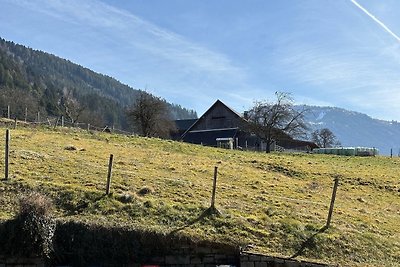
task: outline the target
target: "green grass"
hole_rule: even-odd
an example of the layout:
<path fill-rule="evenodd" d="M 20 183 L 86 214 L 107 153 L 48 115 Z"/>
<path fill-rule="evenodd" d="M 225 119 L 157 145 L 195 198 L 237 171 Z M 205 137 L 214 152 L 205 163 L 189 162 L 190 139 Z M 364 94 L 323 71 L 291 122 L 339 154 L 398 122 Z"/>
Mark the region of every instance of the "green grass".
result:
<path fill-rule="evenodd" d="M 13 217 L 18 206 L 18 196 L 32 190 L 44 193 L 53 199 L 58 219 L 96 223 L 111 227 L 123 225 L 138 229 L 149 229 L 164 233 L 176 232 L 197 239 L 204 239 L 239 244 L 251 251 L 289 257 L 299 251 L 302 245 L 306 244 L 299 258 L 335 263 L 347 266 L 400 266 L 400 159 L 383 157 L 354 157 L 302 154 L 270 154 L 225 150 L 156 139 L 122 136 L 69 129 L 25 129 L 11 130 L 10 181 L 0 183 L 0 220 L 7 220 Z M 333 185 L 333 179 L 339 175 L 340 181 L 331 227 L 323 233 L 317 232 L 325 224 Z M 216 206 L 223 215 L 200 217 L 210 204 L 214 166 L 218 166 L 218 174 Z M 112 181 L 112 196 L 104 197 L 109 154 L 114 154 L 114 161 Z M 0 145 L 0 155 L 4 155 L 4 145 Z M 1 159 L 0 170 L 4 171 L 4 163 Z M 4 134 L 1 135 L 0 142 L 4 144 Z M 77 150 L 65 150 L 71 145 Z M 304 242 L 315 234 L 314 238 Z"/>

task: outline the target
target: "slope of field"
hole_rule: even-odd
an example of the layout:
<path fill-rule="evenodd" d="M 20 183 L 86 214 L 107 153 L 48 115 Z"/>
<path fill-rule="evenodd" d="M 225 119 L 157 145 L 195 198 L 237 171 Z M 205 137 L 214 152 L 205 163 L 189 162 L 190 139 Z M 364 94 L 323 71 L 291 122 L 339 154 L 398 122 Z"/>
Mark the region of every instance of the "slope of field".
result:
<path fill-rule="evenodd" d="M 269 154 L 211 148 L 164 140 L 113 135 L 105 133 L 88 133 L 84 131 L 71 129 L 21 129 L 11 130 L 10 181 L 0 181 L 0 220 L 7 220 L 15 215 L 19 195 L 32 190 L 44 193 L 53 199 L 59 219 L 96 223 L 111 227 L 120 225 L 154 230 L 164 233 L 178 232 L 196 239 L 216 240 L 240 245 L 247 250 L 288 257 L 298 253 L 300 258 L 340 264 L 346 266 L 397 266 L 400 261 L 400 202 L 400 159 L 381 157 L 369 158 L 303 154 Z M 324 232 L 318 231 L 325 225 L 334 177 L 340 177 L 340 182 L 331 227 Z M 200 216 L 209 206 L 211 195 L 214 166 L 218 166 L 218 176 L 216 204 L 221 216 Z M 114 155 L 111 197 L 104 196 L 109 154 Z M 1 159 L 0 169 L 4 171 L 4 163 Z M 6 137 L 1 133 L 1 145 Z M 4 149 L 2 144 L 0 153 L 4 156 Z"/>

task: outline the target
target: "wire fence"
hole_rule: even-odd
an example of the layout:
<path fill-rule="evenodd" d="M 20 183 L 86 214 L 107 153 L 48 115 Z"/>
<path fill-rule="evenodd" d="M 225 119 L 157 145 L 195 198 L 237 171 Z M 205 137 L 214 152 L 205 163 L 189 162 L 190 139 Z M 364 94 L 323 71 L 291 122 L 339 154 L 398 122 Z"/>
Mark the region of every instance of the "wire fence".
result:
<path fill-rule="evenodd" d="M 3 119 L 3 123 L 12 126 L 17 127 L 17 125 L 26 126 L 28 127 L 45 126 L 52 128 L 61 127 L 66 127 L 77 128 L 89 131 L 108 132 L 124 135 L 134 135 L 134 133 L 115 128 L 115 127 L 106 125 L 101 127 L 87 123 L 75 122 L 62 116 L 60 117 L 41 117 L 40 113 L 36 114 L 36 120 L 28 120 L 28 116 L 25 116 L 24 120 L 18 120 L 15 116 L 13 120 L 8 107 L 6 112 L 3 111 L 3 115 L 6 114 L 5 118 Z M 316 210 L 322 214 L 329 211 L 327 209 L 333 209 L 333 204 L 329 205 L 329 201 L 324 202 L 314 201 L 308 199 L 284 196 L 277 194 L 264 194 L 263 197 L 271 201 L 281 200 L 288 203 L 293 203 L 296 214 L 305 217 L 311 215 L 306 212 L 314 206 L 319 206 Z M 342 209 L 348 211 L 360 212 L 360 208 L 356 207 L 350 207 L 340 203 L 335 204 L 335 209 Z M 382 217 L 385 209 L 370 211 L 364 215 L 370 218 L 377 217 Z M 110 162 L 110 168 L 108 176 L 111 180 L 112 162 Z M 112 187 L 111 184 L 107 186 L 109 194 Z M 392 214 L 391 216 L 398 216 L 398 214 Z M 5 177 L 9 177 L 7 173 Z M 318 217 L 322 220 L 321 216 Z M 110 179 L 109 183 L 111 183 Z"/>
<path fill-rule="evenodd" d="M 61 117 L 59 118 L 43 118 L 39 121 L 33 121 L 21 122 L 15 119 L 6 119 L 5 123 L 11 125 L 21 123 L 29 127 L 34 127 L 38 125 L 42 125 L 47 126 L 53 129 L 57 127 L 70 127 L 82 129 L 85 129 L 89 131 L 95 131 L 102 132 L 109 131 L 113 133 L 128 135 L 132 135 L 132 133 L 107 126 L 101 127 L 94 126 L 90 124 L 84 123 L 74 123 L 70 120 Z M 271 200 L 276 200 L 278 199 L 297 204 L 302 204 L 309 205 L 318 206 L 324 209 L 329 209 L 329 203 L 326 203 L 297 198 L 282 196 L 275 194 L 266 194 L 265 197 Z M 108 175 L 107 190 L 106 194 L 109 194 L 111 190 L 110 182 L 112 170 L 112 160 L 110 160 L 110 167 Z M 6 168 L 6 176 L 4 177 L 8 177 L 8 168 Z M 8 166 L 8 155 L 6 155 L 7 159 L 6 162 L 6 166 Z M 127 170 L 124 170 L 122 172 L 126 174 Z M 9 147 L 6 147 L 7 152 Z M 121 170 L 118 171 L 121 172 Z"/>
<path fill-rule="evenodd" d="M 85 129 L 88 131 L 111 132 L 116 134 L 127 135 L 135 135 L 135 133 L 120 129 L 114 127 L 114 125 L 103 125 L 105 126 L 94 125 L 90 123 L 76 122 L 64 116 L 55 117 L 51 117 L 47 116 L 43 117 L 40 112 L 34 113 L 36 114 L 29 113 L 26 107 L 25 112 L 23 119 L 21 115 L 19 117 L 13 113 L 9 106 L 5 107 L 7 108 L 2 107 L 1 112 L 2 116 L 6 121 L 3 120 L 3 124 L 7 124 L 15 128 L 19 125 L 28 126 L 46 126 L 55 128 L 58 127 L 65 127 Z"/>

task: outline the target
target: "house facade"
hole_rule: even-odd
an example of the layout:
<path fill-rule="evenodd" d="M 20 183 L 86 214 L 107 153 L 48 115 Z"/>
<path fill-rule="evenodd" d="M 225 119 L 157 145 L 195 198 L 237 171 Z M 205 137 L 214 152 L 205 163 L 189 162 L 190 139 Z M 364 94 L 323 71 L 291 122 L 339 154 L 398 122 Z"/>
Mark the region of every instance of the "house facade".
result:
<path fill-rule="evenodd" d="M 209 109 L 182 134 L 181 139 L 182 141 L 196 144 L 200 144 L 208 146 L 231 148 L 247 148 L 257 146 L 256 142 L 261 142 L 254 134 L 253 136 L 243 129 L 246 122 L 241 115 L 231 108 L 218 99 Z"/>
<path fill-rule="evenodd" d="M 197 120 L 181 120 L 176 122 L 180 138 L 175 138 L 186 142 L 208 146 L 221 147 L 232 149 L 258 150 L 262 151 L 266 149 L 266 144 L 258 137 L 250 132 L 246 126 L 247 122 L 242 115 L 226 105 L 222 101 L 218 100 Z M 272 150 L 276 150 L 276 148 L 287 149 L 310 150 L 317 146 L 310 142 L 296 140 L 287 135 L 282 133 L 280 140 L 276 140 L 272 146 Z"/>

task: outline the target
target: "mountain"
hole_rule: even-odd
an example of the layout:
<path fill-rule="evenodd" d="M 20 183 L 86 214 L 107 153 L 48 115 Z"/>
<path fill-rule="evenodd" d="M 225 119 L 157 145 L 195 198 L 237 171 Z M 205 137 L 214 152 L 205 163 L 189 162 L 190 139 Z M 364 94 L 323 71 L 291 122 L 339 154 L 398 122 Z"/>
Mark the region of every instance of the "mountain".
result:
<path fill-rule="evenodd" d="M 398 155 L 400 147 L 400 123 L 396 121 L 387 121 L 374 119 L 365 114 L 334 107 L 306 106 L 307 110 L 305 114 L 305 118 L 309 123 L 312 129 L 312 130 L 324 128 L 329 128 L 337 137 L 343 146 L 357 146 L 374 147 L 379 149 L 380 154 L 389 155 L 392 148 L 394 154 Z"/>
<path fill-rule="evenodd" d="M 38 112 L 43 116 L 59 116 L 69 112 L 72 120 L 76 117 L 81 122 L 91 123 L 93 125 L 113 125 L 118 128 L 129 129 L 130 126 L 126 117 L 126 109 L 133 103 L 140 91 L 123 84 L 111 77 L 100 74 L 69 61 L 47 53 L 31 49 L 0 38 L 0 108 L 4 111 L 10 106 L 12 117 L 16 116 L 22 119 L 25 115 L 25 110 L 28 109 L 28 119 L 33 120 Z M 197 117 L 197 113 L 175 104 L 167 103 L 174 119 L 189 119 Z"/>

